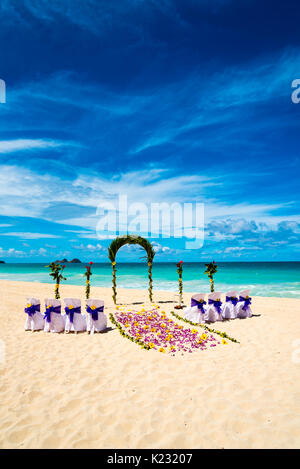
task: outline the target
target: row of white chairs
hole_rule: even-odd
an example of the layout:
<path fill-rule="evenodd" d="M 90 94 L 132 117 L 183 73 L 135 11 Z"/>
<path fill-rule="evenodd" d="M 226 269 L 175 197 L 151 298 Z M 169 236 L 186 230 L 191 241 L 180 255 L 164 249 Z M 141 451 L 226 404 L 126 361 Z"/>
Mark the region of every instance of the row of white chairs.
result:
<path fill-rule="evenodd" d="M 25 324 L 25 330 L 37 331 L 38 330 L 44 330 L 44 332 L 52 332 L 56 333 L 65 332 L 80 332 L 87 331 L 88 333 L 101 332 L 107 328 L 107 318 L 104 313 L 104 301 L 96 299 L 90 299 L 86 301 L 86 315 L 81 313 L 81 300 L 77 298 L 64 298 L 65 314 L 62 314 L 62 308 L 61 301 L 57 299 L 45 299 L 45 312 L 41 313 L 41 303 L 39 299 L 33 298 L 27 298 L 27 303 L 25 310 L 27 317 Z"/>
<path fill-rule="evenodd" d="M 205 301 L 205 294 L 196 294 L 191 297 L 191 306 L 184 309 L 184 317 L 191 322 L 198 323 L 222 321 L 224 319 L 233 319 L 238 318 L 243 319 L 252 316 L 250 292 L 250 290 L 244 290 L 239 293 L 233 290 L 226 293 L 226 299 L 224 303 L 221 300 L 221 292 L 215 292 L 208 294 L 208 302 Z"/>

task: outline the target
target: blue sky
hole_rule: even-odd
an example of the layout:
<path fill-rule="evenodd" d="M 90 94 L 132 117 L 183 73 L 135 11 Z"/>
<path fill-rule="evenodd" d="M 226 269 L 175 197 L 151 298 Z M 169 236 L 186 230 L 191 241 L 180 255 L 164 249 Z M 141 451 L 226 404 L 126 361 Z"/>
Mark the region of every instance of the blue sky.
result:
<path fill-rule="evenodd" d="M 0 106 L 0 258 L 8 262 L 44 261 L 64 257 L 106 262 L 109 241 L 104 231 L 99 238 L 96 233 L 98 203 L 115 201 L 118 194 L 127 194 L 129 202 L 203 203 L 205 212 L 204 246 L 197 250 L 185 249 L 185 239 L 166 239 L 158 235 L 154 239 L 158 261 L 185 260 L 300 260 L 299 171 L 300 104 L 291 102 L 292 81 L 300 77 L 300 33 L 296 0 L 283 2 L 239 0 L 131 0 L 83 2 L 79 0 L 2 0 L 0 7 L 0 78 L 6 81 L 6 103 Z M 135 250 L 125 249 L 120 255 L 121 260 L 138 260 Z"/>

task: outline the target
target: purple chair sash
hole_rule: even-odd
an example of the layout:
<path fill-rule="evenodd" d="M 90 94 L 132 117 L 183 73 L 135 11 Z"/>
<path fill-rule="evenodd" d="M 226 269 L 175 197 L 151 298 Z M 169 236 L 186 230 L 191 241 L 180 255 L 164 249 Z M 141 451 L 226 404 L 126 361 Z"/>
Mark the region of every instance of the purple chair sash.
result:
<path fill-rule="evenodd" d="M 24 310 L 27 315 L 28 313 L 28 316 L 32 317 L 36 312 L 40 312 L 40 304 L 36 304 L 38 305 L 31 305 L 30 307 L 26 307 Z"/>
<path fill-rule="evenodd" d="M 70 321 L 73 325 L 74 318 L 74 314 L 76 313 L 81 314 L 81 307 L 78 307 L 74 308 L 74 307 L 70 309 L 69 307 L 65 307 L 65 311 L 68 316 L 69 316 L 70 320 Z"/>
<path fill-rule="evenodd" d="M 226 296 L 226 302 L 230 302 L 235 306 L 239 300 L 238 299 L 237 297 L 230 297 Z"/>
<path fill-rule="evenodd" d="M 104 306 L 101 306 L 97 308 L 93 309 L 89 306 L 87 306 L 86 309 L 87 312 L 92 315 L 92 319 L 96 321 L 98 320 L 98 313 L 103 312 L 104 310 Z"/>
<path fill-rule="evenodd" d="M 218 313 L 221 314 L 221 308 L 222 302 L 219 300 L 215 300 L 209 299 L 208 302 L 208 304 L 213 304 L 215 307 Z"/>
<path fill-rule="evenodd" d="M 57 307 L 50 306 L 49 308 L 46 308 L 46 310 L 44 314 L 44 318 L 49 324 L 51 321 L 51 314 L 52 312 L 56 313 L 61 314 L 61 306 L 57 306 Z"/>
<path fill-rule="evenodd" d="M 206 301 L 202 300 L 203 301 L 199 301 L 193 298 L 191 298 L 191 307 L 197 306 L 198 310 L 200 310 L 204 315 L 205 313 L 204 306 L 206 303 Z"/>
<path fill-rule="evenodd" d="M 241 296 L 239 297 L 239 301 L 240 301 L 244 302 L 244 306 L 241 308 L 245 311 L 246 311 L 251 303 L 252 298 L 249 297 L 247 298 Z"/>

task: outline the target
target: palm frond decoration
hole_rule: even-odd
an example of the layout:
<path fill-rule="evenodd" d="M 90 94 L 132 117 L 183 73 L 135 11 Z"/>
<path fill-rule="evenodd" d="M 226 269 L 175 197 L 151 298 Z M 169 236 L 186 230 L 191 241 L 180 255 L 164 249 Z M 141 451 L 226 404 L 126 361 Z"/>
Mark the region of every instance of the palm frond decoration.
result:
<path fill-rule="evenodd" d="M 213 277 L 214 275 L 217 271 L 218 267 L 215 262 L 216 261 L 212 260 L 214 261 L 206 264 L 205 263 L 206 269 L 204 273 L 205 274 L 209 277 L 210 281 L 210 286 L 211 292 L 214 292 L 214 279 Z"/>
<path fill-rule="evenodd" d="M 62 274 L 64 270 L 65 266 L 66 265 L 62 265 L 59 263 L 52 262 L 47 266 L 50 270 L 49 274 L 53 279 L 56 283 L 55 284 L 55 298 L 58 299 L 60 298 L 59 289 L 60 282 L 63 280 L 67 280 Z"/>
<path fill-rule="evenodd" d="M 108 249 L 108 257 L 112 264 L 113 274 L 112 287 L 113 293 L 112 297 L 115 304 L 116 304 L 117 293 L 116 286 L 116 256 L 119 249 L 125 245 L 138 245 L 146 251 L 146 255 L 148 266 L 149 290 L 149 298 L 152 303 L 152 265 L 155 254 L 155 251 L 151 243 L 146 239 L 140 236 L 134 235 L 125 235 L 116 238 L 112 241 Z"/>

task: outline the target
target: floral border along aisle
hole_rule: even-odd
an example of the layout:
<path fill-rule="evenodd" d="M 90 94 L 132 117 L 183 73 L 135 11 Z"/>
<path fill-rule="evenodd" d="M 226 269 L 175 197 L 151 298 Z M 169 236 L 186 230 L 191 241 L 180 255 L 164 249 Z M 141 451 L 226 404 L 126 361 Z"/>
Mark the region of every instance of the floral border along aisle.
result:
<path fill-rule="evenodd" d="M 164 311 L 158 313 L 157 308 L 147 311 L 143 310 L 139 311 L 129 311 L 118 309 L 115 313 L 110 315 L 110 319 L 118 328 L 120 333 L 132 341 L 137 343 L 147 349 L 154 349 L 164 353 L 186 352 L 191 353 L 197 350 L 204 350 L 210 347 L 214 347 L 220 343 L 213 335 L 204 333 L 200 334 L 198 330 L 194 329 L 185 328 L 171 319 L 167 317 Z M 222 343 L 227 343 L 223 339 Z"/>
<path fill-rule="evenodd" d="M 197 326 L 203 328 L 209 332 L 216 334 L 223 338 L 225 338 L 235 343 L 241 343 L 228 335 L 224 332 L 210 328 L 204 324 L 194 323 L 188 320 L 173 312 L 170 313 L 179 320 L 180 320 L 194 326 Z"/>

